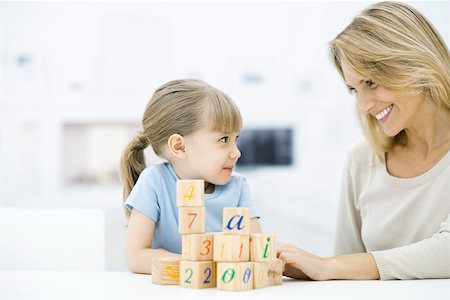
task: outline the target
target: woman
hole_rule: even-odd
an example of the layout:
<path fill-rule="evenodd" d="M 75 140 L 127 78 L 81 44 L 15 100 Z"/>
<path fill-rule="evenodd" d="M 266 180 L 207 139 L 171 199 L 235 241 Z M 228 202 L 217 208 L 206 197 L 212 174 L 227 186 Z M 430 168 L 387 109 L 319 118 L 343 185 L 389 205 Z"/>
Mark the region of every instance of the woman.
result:
<path fill-rule="evenodd" d="M 382 2 L 369 7 L 331 42 L 331 55 L 335 65 L 345 82 L 350 92 L 356 96 L 361 122 L 367 141 L 358 143 L 351 149 L 347 158 L 341 193 L 335 247 L 336 256 L 327 258 L 318 257 L 292 245 L 279 244 L 279 256 L 287 261 L 286 276 L 318 280 L 341 279 L 384 279 L 450 278 L 450 57 L 448 49 L 439 34 L 422 14 L 410 6 L 395 2 Z"/>

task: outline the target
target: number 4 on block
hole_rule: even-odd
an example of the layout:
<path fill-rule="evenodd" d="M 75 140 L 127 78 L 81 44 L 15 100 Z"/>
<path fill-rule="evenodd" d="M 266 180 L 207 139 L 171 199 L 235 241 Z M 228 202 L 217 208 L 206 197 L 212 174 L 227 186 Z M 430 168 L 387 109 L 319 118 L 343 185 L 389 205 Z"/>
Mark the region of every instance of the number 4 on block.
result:
<path fill-rule="evenodd" d="M 177 207 L 190 207 L 194 206 L 199 207 L 204 206 L 204 180 L 177 180 Z"/>

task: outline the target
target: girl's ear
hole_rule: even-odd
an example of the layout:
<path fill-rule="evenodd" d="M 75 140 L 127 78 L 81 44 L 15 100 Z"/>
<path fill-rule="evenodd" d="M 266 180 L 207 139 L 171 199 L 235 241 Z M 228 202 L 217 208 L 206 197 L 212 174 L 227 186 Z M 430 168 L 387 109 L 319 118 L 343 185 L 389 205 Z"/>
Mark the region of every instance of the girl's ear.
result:
<path fill-rule="evenodd" d="M 174 155 L 180 159 L 184 159 L 188 157 L 187 156 L 185 149 L 185 141 L 184 137 L 179 134 L 172 134 L 169 138 L 167 144 L 170 152 Z"/>

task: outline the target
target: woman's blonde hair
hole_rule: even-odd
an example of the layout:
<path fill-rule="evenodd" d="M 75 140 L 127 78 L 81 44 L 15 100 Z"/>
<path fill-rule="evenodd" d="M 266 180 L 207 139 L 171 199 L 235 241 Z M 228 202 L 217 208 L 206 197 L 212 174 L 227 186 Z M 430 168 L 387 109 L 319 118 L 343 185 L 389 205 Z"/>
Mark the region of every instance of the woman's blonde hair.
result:
<path fill-rule="evenodd" d="M 343 78 L 342 63 L 361 76 L 389 89 L 399 91 L 406 95 L 414 95 L 423 94 L 427 101 L 431 101 L 442 111 L 448 114 L 450 110 L 450 57 L 448 49 L 440 35 L 430 22 L 419 12 L 411 6 L 397 2 L 381 2 L 368 7 L 358 16 L 354 18 L 351 24 L 330 43 L 331 57 L 339 73 Z M 384 154 L 403 138 L 403 131 L 394 137 L 390 137 L 385 134 L 375 118 L 365 113 L 360 113 L 361 124 L 365 134 L 372 145 L 379 158 L 384 162 Z"/>
<path fill-rule="evenodd" d="M 240 132 L 242 125 L 242 118 L 236 105 L 226 94 L 202 81 L 186 79 L 170 81 L 158 88 L 153 95 L 146 108 L 142 120 L 142 127 L 124 150 L 121 160 L 121 177 L 124 184 L 123 199 L 125 201 L 133 188 L 140 174 L 146 167 L 144 155 L 144 150 L 150 145 L 157 156 L 161 156 L 169 138 L 172 134 L 189 135 L 205 126 L 209 126 L 211 130 L 219 132 Z M 126 208 L 125 212 L 128 218 L 130 213 Z"/>

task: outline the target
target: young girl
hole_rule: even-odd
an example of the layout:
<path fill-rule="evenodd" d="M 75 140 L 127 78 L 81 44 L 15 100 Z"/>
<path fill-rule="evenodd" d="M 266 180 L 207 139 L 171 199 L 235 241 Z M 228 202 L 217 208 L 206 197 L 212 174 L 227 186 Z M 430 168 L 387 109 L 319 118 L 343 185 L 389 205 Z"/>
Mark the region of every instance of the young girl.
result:
<path fill-rule="evenodd" d="M 251 207 L 251 232 L 260 232 L 257 212 L 252 206 L 247 182 L 244 177 L 233 172 L 234 167 L 241 154 L 237 146 L 237 138 L 242 126 L 242 120 L 238 108 L 228 96 L 215 88 L 201 81 L 193 80 L 176 80 L 167 83 L 156 90 L 144 113 L 141 129 L 125 149 L 121 161 L 121 170 L 124 189 L 125 211 L 129 219 L 126 234 L 126 263 L 131 272 L 151 274 L 151 261 L 152 257 L 178 255 L 181 251 L 181 236 L 178 231 L 178 209 L 176 203 L 176 180 L 181 179 L 201 179 L 205 181 L 206 232 L 222 231 L 223 207 Z M 144 158 L 144 149 L 151 146 L 155 153 L 168 162 L 157 165 L 146 166 Z"/>

